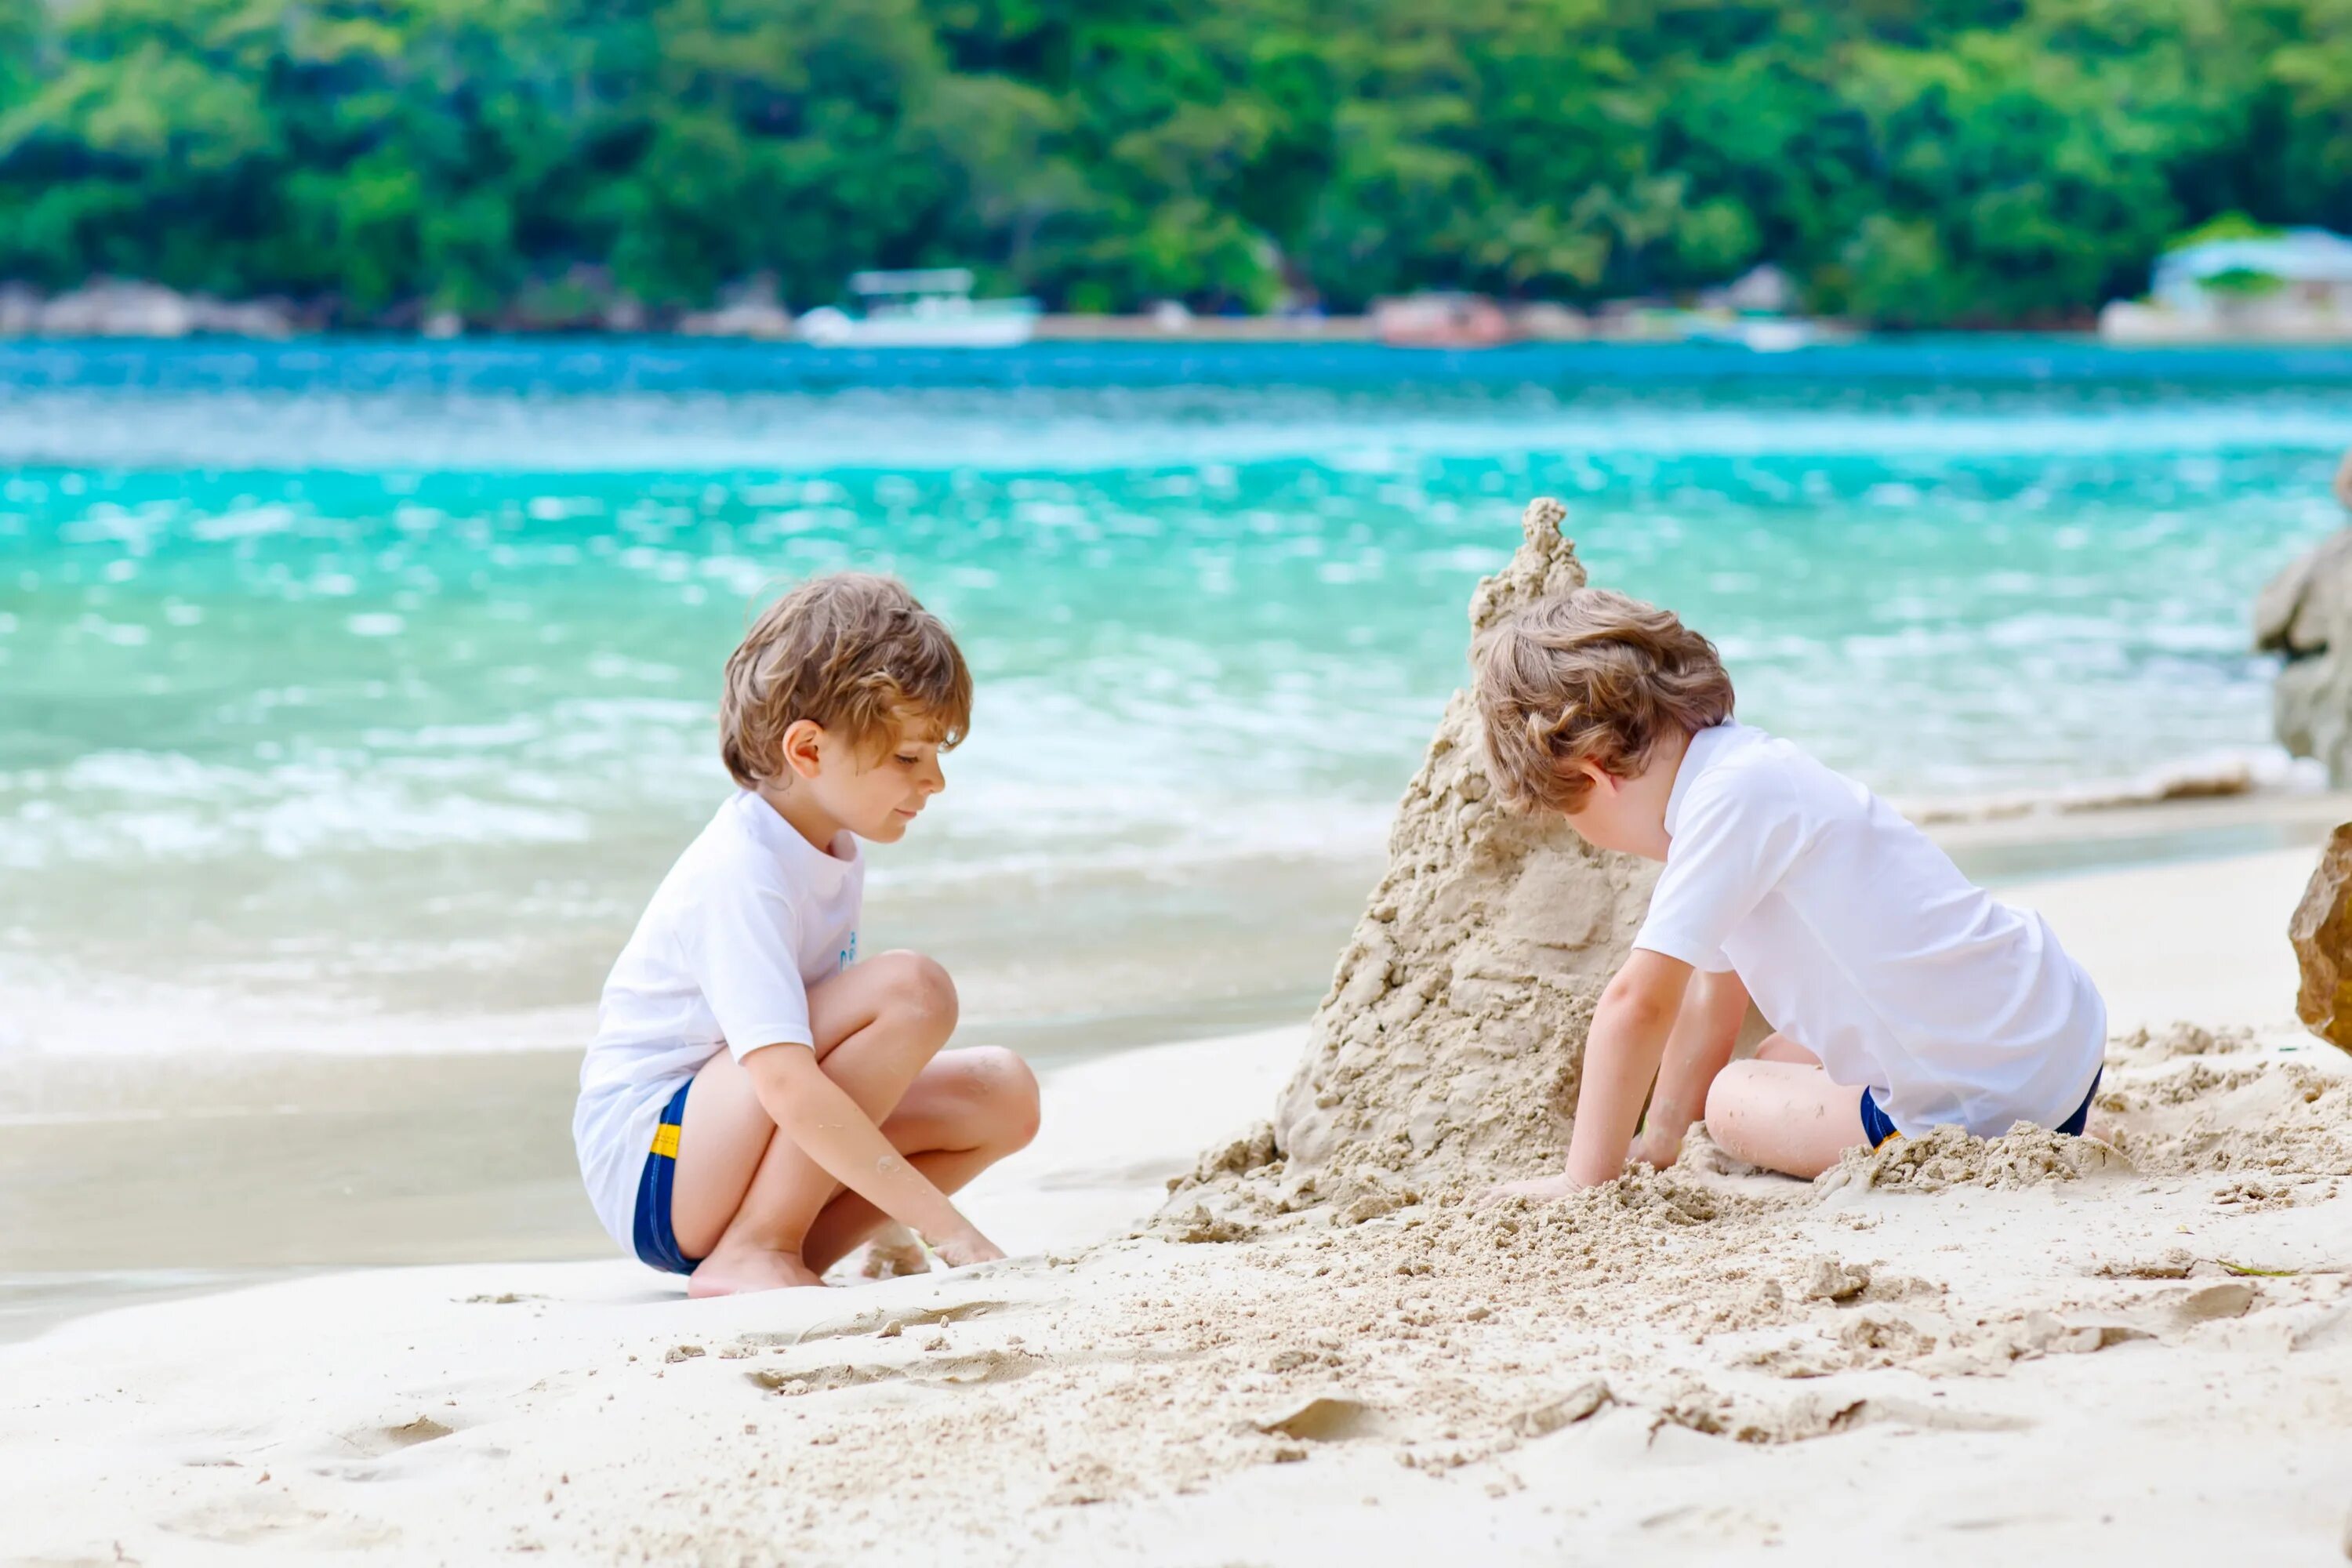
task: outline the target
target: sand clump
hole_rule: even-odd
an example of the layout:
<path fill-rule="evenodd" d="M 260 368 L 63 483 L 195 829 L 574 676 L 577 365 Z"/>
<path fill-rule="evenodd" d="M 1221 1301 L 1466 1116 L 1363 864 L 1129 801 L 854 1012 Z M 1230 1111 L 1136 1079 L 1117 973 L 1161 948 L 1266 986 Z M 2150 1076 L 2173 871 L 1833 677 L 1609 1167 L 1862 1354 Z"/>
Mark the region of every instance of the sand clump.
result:
<path fill-rule="evenodd" d="M 2109 1079 L 2095 1100 L 2093 1128 L 2139 1173 L 2150 1175 L 2336 1173 L 2352 1171 L 2352 1075 L 2312 1062 L 2268 1056 L 2228 1067 L 2197 1056 L 2156 1073 L 2118 1075 L 2111 1056 Z"/>
<path fill-rule="evenodd" d="M 2006 1135 L 1991 1140 L 1979 1139 L 1957 1126 L 1940 1126 L 1916 1137 L 1893 1137 L 1876 1149 L 1851 1148 L 1837 1165 L 1815 1180 L 1816 1190 L 1824 1194 L 1854 1188 L 1895 1188 L 1930 1193 L 1965 1184 L 2005 1191 L 2073 1180 L 2108 1170 L 2128 1170 L 2128 1162 L 2110 1145 L 2095 1137 L 2072 1137 L 2020 1121 Z"/>
<path fill-rule="evenodd" d="M 2253 1030 L 2245 1026 L 2208 1027 L 2186 1021 L 2178 1021 L 2158 1031 L 2142 1026 L 2111 1039 L 2108 1047 L 2110 1058 L 2163 1059 L 2183 1057 L 2231 1054 L 2252 1050 L 2257 1046 Z"/>
<path fill-rule="evenodd" d="M 2013 1190 L 2109 1174 L 2210 1175 L 2241 1173 L 2325 1174 L 2352 1169 L 2352 1077 L 2274 1056 L 2226 1064 L 2210 1058 L 2256 1051 L 2252 1031 L 2177 1023 L 2161 1031 L 2136 1030 L 2111 1042 L 2106 1079 L 2095 1101 L 2090 1135 L 2074 1139 L 2022 1121 L 1997 1140 L 1975 1139 L 1958 1127 L 1939 1127 L 1916 1138 L 1892 1140 L 1876 1150 L 1853 1149 L 1815 1183 L 1818 1194 L 1875 1188 L 1930 1193 L 1958 1186 Z M 2289 1188 L 2242 1180 L 2217 1190 L 2215 1203 L 2244 1210 L 2292 1206 L 2298 1199 Z"/>

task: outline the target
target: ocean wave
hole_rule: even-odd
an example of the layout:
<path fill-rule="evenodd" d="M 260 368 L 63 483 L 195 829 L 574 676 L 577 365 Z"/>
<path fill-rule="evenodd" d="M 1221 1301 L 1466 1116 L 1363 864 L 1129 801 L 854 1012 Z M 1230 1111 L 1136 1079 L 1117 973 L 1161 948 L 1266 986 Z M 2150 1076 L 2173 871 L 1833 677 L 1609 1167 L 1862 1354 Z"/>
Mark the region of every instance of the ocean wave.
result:
<path fill-rule="evenodd" d="M 223 405 L 217 397 L 146 395 L 127 407 L 121 394 L 19 392 L 0 404 L 0 461 L 21 467 L 404 473 L 456 468 L 480 473 L 1108 473 L 1167 467 L 1311 462 L 1359 476 L 1401 473 L 1427 461 L 1515 458 L 1565 452 L 1659 458 L 1806 457 L 1940 459 L 2342 449 L 2352 441 L 2352 407 L 2335 387 L 2186 398 L 2160 409 L 2103 407 L 2059 399 L 2031 408 L 1860 411 L 1832 407 L 1582 406 L 1577 397 L 1549 395 L 1511 403 L 1432 397 L 1433 407 L 1391 407 L 1370 420 L 1342 398 L 1309 391 L 1231 392 L 1211 404 L 1196 390 L 1116 399 L 1067 392 L 848 393 L 667 397 L 624 392 L 591 398 L 429 403 L 337 393 L 286 393 Z M 257 508 L 207 523 L 225 541 L 282 523 Z"/>
<path fill-rule="evenodd" d="M 2311 759 L 2292 757 L 2280 746 L 2261 746 L 2208 752 L 2148 767 L 2119 778 L 2079 781 L 2051 787 L 1951 795 L 1901 798 L 1891 802 L 1914 822 L 1930 827 L 2136 809 L 2169 803 L 2263 795 L 2305 796 L 2325 794 L 2329 786 L 2325 767 Z"/>

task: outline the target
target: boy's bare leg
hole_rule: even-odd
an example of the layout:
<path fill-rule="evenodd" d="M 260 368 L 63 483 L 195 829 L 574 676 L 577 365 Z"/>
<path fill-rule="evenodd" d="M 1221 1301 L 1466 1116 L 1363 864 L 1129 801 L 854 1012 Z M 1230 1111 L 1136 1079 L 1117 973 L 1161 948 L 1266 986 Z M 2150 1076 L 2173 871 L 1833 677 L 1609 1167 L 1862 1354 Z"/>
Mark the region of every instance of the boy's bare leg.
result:
<path fill-rule="evenodd" d="M 1860 1114 L 1861 1089 L 1834 1083 L 1820 1067 L 1782 1058 L 1766 1059 L 1728 1063 L 1716 1077 L 1707 1097 L 1706 1122 L 1710 1138 L 1729 1153 L 1748 1163 L 1809 1179 L 1835 1164 L 1845 1150 L 1865 1142 Z"/>
<path fill-rule="evenodd" d="M 942 1052 L 917 1079 L 879 1128 L 940 1191 L 953 1194 L 993 1164 L 1027 1145 L 1038 1129 L 1038 1099 L 1034 1076 L 1018 1055 L 998 1047 Z M 802 1247 L 804 1264 L 821 1275 L 880 1227 L 887 1217 L 865 1198 L 835 1184 L 834 1194 L 809 1226 Z"/>
<path fill-rule="evenodd" d="M 1035 1122 L 1034 1079 L 1010 1052 L 956 1052 L 933 1061 L 955 1024 L 953 985 L 936 963 L 913 953 L 887 953 L 857 965 L 810 991 L 811 1023 L 822 1068 L 935 1183 L 961 1182 L 1025 1142 Z M 813 1267 L 803 1256 L 815 1220 L 840 1190 L 835 1180 L 774 1129 L 742 1065 L 724 1052 L 704 1067 L 688 1096 L 674 1188 L 672 1222 L 682 1251 L 704 1258 L 688 1289 L 698 1295 L 815 1283 L 833 1256 Z M 894 1112 L 927 1075 L 955 1092 L 927 1093 L 894 1128 Z M 978 1134 L 967 1123 L 976 1117 L 987 1129 Z M 988 1070 L 974 1072 L 974 1058 L 985 1058 Z"/>
<path fill-rule="evenodd" d="M 1767 1061 L 1780 1061 L 1817 1068 L 1821 1066 L 1820 1058 L 1811 1052 L 1781 1034 L 1775 1032 L 1759 1043 L 1752 1059 Z"/>
<path fill-rule="evenodd" d="M 1732 1057 L 1750 997 L 1735 973 L 1695 973 L 1666 1044 L 1640 1132 L 1633 1146 L 1632 1159 L 1662 1170 L 1675 1164 L 1690 1124 L 1700 1117 L 1713 1079 Z"/>

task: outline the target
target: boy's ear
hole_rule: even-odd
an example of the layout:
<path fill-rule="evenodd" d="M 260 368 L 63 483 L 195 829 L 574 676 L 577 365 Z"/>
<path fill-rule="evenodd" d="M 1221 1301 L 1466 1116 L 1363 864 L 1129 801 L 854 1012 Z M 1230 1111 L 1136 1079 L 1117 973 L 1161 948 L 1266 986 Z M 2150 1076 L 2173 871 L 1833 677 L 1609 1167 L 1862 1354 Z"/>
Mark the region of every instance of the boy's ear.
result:
<path fill-rule="evenodd" d="M 794 775 L 803 780 L 814 778 L 820 770 L 824 732 L 820 725 L 809 719 L 800 719 L 788 726 L 782 736 L 780 748 L 783 765 Z"/>
<path fill-rule="evenodd" d="M 1581 759 L 1576 765 L 1577 770 L 1582 773 L 1595 788 L 1601 790 L 1613 797 L 1622 787 L 1623 781 L 1589 759 Z"/>

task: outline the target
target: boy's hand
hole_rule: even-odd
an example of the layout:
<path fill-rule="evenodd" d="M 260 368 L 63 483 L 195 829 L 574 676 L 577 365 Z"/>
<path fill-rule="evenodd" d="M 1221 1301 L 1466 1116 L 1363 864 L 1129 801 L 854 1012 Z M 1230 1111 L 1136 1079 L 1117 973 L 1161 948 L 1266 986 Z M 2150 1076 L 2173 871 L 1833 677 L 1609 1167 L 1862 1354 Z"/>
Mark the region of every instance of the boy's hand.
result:
<path fill-rule="evenodd" d="M 1659 1171 L 1666 1170 L 1675 1164 L 1680 1156 L 1683 1138 L 1679 1133 L 1669 1138 L 1662 1128 L 1645 1127 L 1634 1143 L 1631 1157 L 1633 1162 Z"/>
<path fill-rule="evenodd" d="M 1637 947 L 1604 988 L 1589 1031 L 1566 1170 L 1584 1185 L 1612 1180 L 1623 1172 L 1645 1099 L 1658 1077 L 1661 1060 L 1694 973 L 1691 965 L 1670 956 Z"/>
<path fill-rule="evenodd" d="M 966 1267 L 1003 1259 L 1006 1255 L 976 1229 L 945 1236 L 931 1242 L 935 1254 L 951 1268 Z"/>

